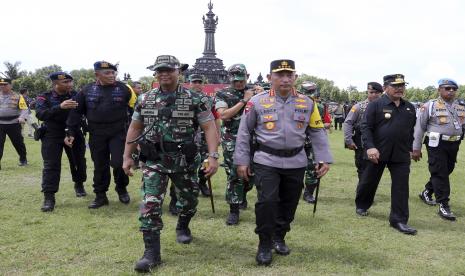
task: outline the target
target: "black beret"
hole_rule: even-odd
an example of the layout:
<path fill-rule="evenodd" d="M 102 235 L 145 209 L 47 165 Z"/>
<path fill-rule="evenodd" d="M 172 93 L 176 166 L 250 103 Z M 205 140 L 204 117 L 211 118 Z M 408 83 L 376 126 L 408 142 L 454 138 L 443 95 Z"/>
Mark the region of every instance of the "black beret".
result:
<path fill-rule="evenodd" d="M 12 80 L 8 78 L 0 78 L 0 84 L 11 84 Z"/>
<path fill-rule="evenodd" d="M 295 63 L 293 60 L 285 59 L 278 59 L 280 60 L 275 60 L 271 62 L 270 67 L 270 72 L 289 71 L 295 71 Z"/>
<path fill-rule="evenodd" d="M 367 85 L 367 89 L 372 89 L 382 93 L 383 92 L 383 88 L 382 85 L 377 82 L 369 82 Z"/>
<path fill-rule="evenodd" d="M 57 80 L 64 80 L 66 79 L 73 80 L 73 77 L 70 75 L 64 72 L 54 72 L 49 75 L 49 77 L 52 81 Z"/>
<path fill-rule="evenodd" d="M 119 70 L 118 69 L 116 66 L 108 62 L 104 61 L 98 61 L 94 63 L 94 69 L 95 71 L 107 69 L 111 69 L 115 71 Z"/>

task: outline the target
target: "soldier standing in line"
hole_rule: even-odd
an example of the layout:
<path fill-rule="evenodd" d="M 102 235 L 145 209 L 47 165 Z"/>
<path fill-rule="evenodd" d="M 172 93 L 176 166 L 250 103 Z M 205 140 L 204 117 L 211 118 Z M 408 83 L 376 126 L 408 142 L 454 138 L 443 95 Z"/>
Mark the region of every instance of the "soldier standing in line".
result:
<path fill-rule="evenodd" d="M 73 98 L 76 96 L 77 92 L 73 90 L 73 80 L 72 76 L 64 72 L 56 72 L 49 75 L 53 85 L 53 89 L 37 96 L 36 107 L 36 117 L 40 120 L 44 122 L 42 128 L 45 129 L 40 138 L 42 143 L 41 152 L 43 160 L 42 187 L 42 191 L 44 194 L 44 202 L 41 210 L 44 212 L 53 211 L 55 206 L 55 193 L 58 192 L 60 179 L 62 154 L 64 149 L 69 161 L 71 173 L 75 191 L 77 197 L 82 197 L 87 195 L 83 185 L 86 180 L 85 139 L 80 129 L 75 132 L 74 141 L 72 147 L 65 146 L 64 141 L 66 134 L 66 121 L 70 110 L 75 109 L 78 104 Z"/>
<path fill-rule="evenodd" d="M 308 134 L 312 143 L 315 159 L 319 161 L 317 172 L 318 177 L 324 176 L 327 172 L 332 159 L 329 149 L 328 138 L 314 104 L 310 98 L 296 92 L 294 85 L 296 78 L 294 61 L 285 59 L 271 61 L 268 79 L 272 86 L 271 91 L 261 93 L 253 97 L 247 104 L 241 121 L 237 138 L 237 145 L 234 154 L 234 163 L 237 167 L 237 172 L 240 177 L 248 180 L 251 175 L 251 158 L 253 158 L 254 169 L 257 192 L 257 201 L 255 205 L 256 223 L 255 233 L 259 235 L 259 242 L 256 260 L 259 265 L 269 265 L 272 261 L 272 247 L 279 255 L 287 255 L 291 252 L 285 242 L 286 233 L 290 231 L 290 224 L 293 220 L 303 186 L 303 180 L 308 161 L 304 148 L 305 139 Z M 251 147 L 250 142 L 252 134 L 256 136 L 257 146 L 254 156 L 251 156 Z"/>
<path fill-rule="evenodd" d="M 4 145 L 7 134 L 19 156 L 19 166 L 27 166 L 27 154 L 23 136 L 21 124 L 24 124 L 28 116 L 28 108 L 25 99 L 20 95 L 12 91 L 11 79 L 4 78 L 0 78 L 0 91 L 1 89 L 0 98 L 0 163 L 3 156 Z M 1 162 L 0 164 L 0 171 L 1 169 Z"/>
<path fill-rule="evenodd" d="M 365 169 L 367 161 L 365 155 L 365 150 L 362 144 L 361 125 L 367 105 L 371 102 L 379 98 L 383 92 L 382 85 L 376 82 L 369 82 L 367 85 L 367 99 L 352 106 L 345 120 L 343 125 L 344 133 L 344 139 L 345 147 L 355 152 L 355 164 L 357 169 L 358 179 L 360 181 L 364 168 Z"/>
<path fill-rule="evenodd" d="M 434 205 L 439 204 L 438 213 L 440 217 L 452 221 L 456 220 L 455 215 L 451 212 L 449 203 L 450 189 L 450 185 L 449 176 L 454 170 L 460 144 L 463 137 L 463 130 L 465 122 L 465 108 L 454 101 L 458 87 L 458 83 L 451 79 L 444 78 L 438 81 L 438 90 L 439 98 L 429 101 L 420 108 L 415 128 L 414 137 L 412 159 L 419 161 L 422 156 L 421 151 L 422 142 L 426 145 L 428 156 L 428 162 L 430 174 L 430 179 L 426 184 L 424 189 L 419 196 L 422 201 L 429 205 Z M 436 200 L 432 198 L 434 193 Z"/>
<path fill-rule="evenodd" d="M 143 257 L 135 264 L 135 271 L 147 272 L 161 263 L 160 248 L 160 232 L 164 226 L 161 218 L 163 201 L 169 177 L 175 185 L 180 213 L 176 229 L 176 242 L 186 244 L 192 242 L 192 237 L 189 225 L 191 218 L 195 215 L 198 202 L 198 187 L 196 181 L 196 165 L 194 161 L 198 149 L 193 139 L 198 126 L 204 130 L 209 152 L 208 157 L 208 168 L 204 169 L 207 177 L 212 176 L 218 169 L 217 134 L 209 100 L 206 96 L 185 88 L 179 83 L 179 75 L 188 65 L 181 65 L 176 57 L 168 55 L 160 55 L 149 69 L 155 71 L 160 87 L 143 94 L 139 97 L 127 135 L 127 143 L 125 148 L 123 169 L 128 175 L 132 175 L 131 168 L 134 162 L 130 155 L 136 150 L 136 144 L 130 142 L 137 141 L 141 148 L 141 154 L 145 159 L 142 188 L 143 196 L 139 219 L 141 223 L 140 230 L 143 234 L 145 249 Z"/>

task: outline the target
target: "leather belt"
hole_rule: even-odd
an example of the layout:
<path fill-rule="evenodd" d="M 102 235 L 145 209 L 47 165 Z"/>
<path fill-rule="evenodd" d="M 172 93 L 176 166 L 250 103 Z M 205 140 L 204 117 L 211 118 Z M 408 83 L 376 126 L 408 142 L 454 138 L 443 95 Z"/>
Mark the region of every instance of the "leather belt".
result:
<path fill-rule="evenodd" d="M 292 157 L 296 155 L 302 151 L 303 147 L 303 146 L 291 149 L 274 149 L 263 144 L 258 144 L 258 150 L 273 155 L 281 157 Z"/>

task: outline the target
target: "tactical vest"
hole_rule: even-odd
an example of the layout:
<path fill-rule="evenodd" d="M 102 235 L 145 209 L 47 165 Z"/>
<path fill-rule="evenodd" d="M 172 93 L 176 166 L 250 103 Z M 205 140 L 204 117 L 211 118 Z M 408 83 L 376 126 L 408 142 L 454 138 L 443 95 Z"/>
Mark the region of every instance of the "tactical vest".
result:
<path fill-rule="evenodd" d="M 146 138 L 153 143 L 158 143 L 162 140 L 165 142 L 172 142 L 177 143 L 194 142 L 195 131 L 198 127 L 198 123 L 195 117 L 195 107 L 192 96 L 192 92 L 179 85 L 176 93 L 164 93 L 158 88 L 143 94 L 140 107 L 140 115 L 142 116 L 145 130 L 148 130 L 153 124 L 153 128 L 148 132 Z"/>
<path fill-rule="evenodd" d="M 235 106 L 244 96 L 244 91 L 236 90 L 230 87 L 217 93 L 217 98 L 226 102 L 229 108 Z M 228 120 L 224 120 L 221 129 L 222 136 L 229 134 L 235 136 L 236 136 L 239 128 L 241 118 L 244 108 L 243 106 L 238 113 Z"/>
<path fill-rule="evenodd" d="M 130 95 L 130 92 L 124 83 L 118 82 L 113 86 L 102 86 L 95 83 L 84 88 L 86 95 L 85 100 L 87 109 L 86 116 L 89 122 L 89 127 L 93 124 L 107 124 L 120 123 L 125 124 L 127 120 L 128 108 L 128 103 Z"/>
<path fill-rule="evenodd" d="M 20 95 L 13 92 L 10 92 L 10 93 L 6 95 L 2 93 L 0 93 L 0 120 L 8 121 L 13 120 L 19 117 L 21 113 L 21 111 L 19 108 Z"/>

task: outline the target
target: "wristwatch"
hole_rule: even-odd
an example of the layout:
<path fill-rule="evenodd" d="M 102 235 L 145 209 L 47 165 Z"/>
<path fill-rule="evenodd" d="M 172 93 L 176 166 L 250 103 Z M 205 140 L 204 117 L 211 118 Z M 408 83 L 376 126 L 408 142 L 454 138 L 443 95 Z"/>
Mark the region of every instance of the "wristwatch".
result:
<path fill-rule="evenodd" d="M 217 152 L 211 152 L 213 153 L 209 153 L 208 156 L 216 159 L 219 159 L 219 153 Z"/>
<path fill-rule="evenodd" d="M 245 105 L 245 103 L 246 105 L 248 101 L 244 100 L 246 99 L 242 99 L 239 101 Z"/>

